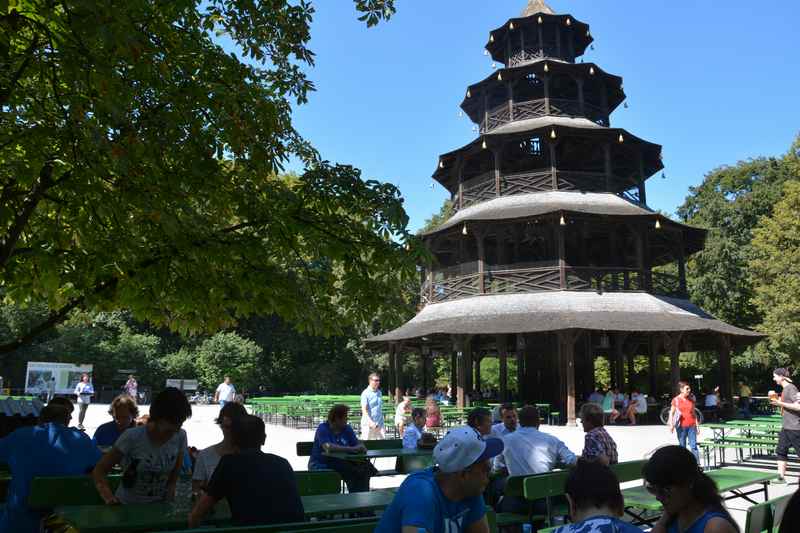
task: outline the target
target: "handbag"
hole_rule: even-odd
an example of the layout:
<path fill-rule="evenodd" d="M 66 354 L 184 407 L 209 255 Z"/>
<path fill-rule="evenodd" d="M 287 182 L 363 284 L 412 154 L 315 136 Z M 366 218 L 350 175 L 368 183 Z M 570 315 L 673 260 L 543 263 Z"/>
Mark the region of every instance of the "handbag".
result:
<path fill-rule="evenodd" d="M 675 408 L 675 412 L 673 416 L 673 420 L 672 420 L 674 428 L 678 428 L 680 423 L 682 419 L 682 415 L 679 409 L 678 408 L 677 402 L 674 402 L 673 404 Z"/>

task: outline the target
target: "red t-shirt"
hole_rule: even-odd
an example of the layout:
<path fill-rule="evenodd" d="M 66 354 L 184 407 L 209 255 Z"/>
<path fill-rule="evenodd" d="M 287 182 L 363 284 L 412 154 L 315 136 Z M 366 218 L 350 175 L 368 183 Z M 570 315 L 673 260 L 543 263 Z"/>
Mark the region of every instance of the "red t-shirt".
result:
<path fill-rule="evenodd" d="M 683 397 L 681 394 L 672 399 L 672 406 L 676 408 L 681 414 L 680 427 L 685 428 L 691 427 L 696 425 L 696 420 L 694 412 L 695 404 L 691 399 Z"/>

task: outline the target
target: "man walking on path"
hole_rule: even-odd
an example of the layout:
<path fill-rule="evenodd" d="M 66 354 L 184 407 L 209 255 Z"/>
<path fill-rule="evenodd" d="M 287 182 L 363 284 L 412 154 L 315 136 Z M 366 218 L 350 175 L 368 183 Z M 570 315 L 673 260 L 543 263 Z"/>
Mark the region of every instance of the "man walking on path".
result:
<path fill-rule="evenodd" d="M 229 376 L 225 376 L 223 382 L 217 387 L 214 398 L 214 403 L 219 403 L 220 407 L 224 407 L 225 403 L 235 401 L 236 390 Z"/>
<path fill-rule="evenodd" d="M 82 430 L 86 429 L 83 425 L 88 407 L 91 402 L 91 398 L 94 393 L 93 386 L 90 382 L 89 374 L 84 373 L 75 388 L 74 393 L 77 397 L 77 401 L 79 408 L 79 418 L 78 429 Z"/>
<path fill-rule="evenodd" d="M 783 388 L 780 400 L 774 393 L 770 392 L 770 402 L 774 405 L 781 407 L 783 422 L 776 451 L 779 479 L 772 482 L 785 483 L 786 473 L 789 449 L 794 448 L 795 454 L 800 455 L 800 406 L 797 387 L 793 383 L 787 368 L 776 368 L 773 373 L 774 382 Z"/>
<path fill-rule="evenodd" d="M 380 377 L 376 372 L 369 375 L 369 384 L 361 394 L 360 401 L 362 411 L 361 424 L 361 440 L 385 439 L 384 418 L 382 411 L 382 394 L 380 388 Z"/>

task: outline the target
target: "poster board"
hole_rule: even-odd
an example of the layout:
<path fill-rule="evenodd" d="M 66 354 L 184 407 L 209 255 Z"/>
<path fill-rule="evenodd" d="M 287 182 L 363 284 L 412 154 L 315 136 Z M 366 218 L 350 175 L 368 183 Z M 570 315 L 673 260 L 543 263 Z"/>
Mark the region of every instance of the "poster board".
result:
<path fill-rule="evenodd" d="M 35 395 L 46 394 L 48 390 L 48 385 L 52 378 L 55 377 L 55 394 L 73 394 L 75 387 L 80 380 L 83 373 L 87 373 L 91 376 L 93 369 L 93 364 L 76 365 L 67 363 L 37 362 L 28 362 L 27 366 L 25 384 L 25 393 Z"/>

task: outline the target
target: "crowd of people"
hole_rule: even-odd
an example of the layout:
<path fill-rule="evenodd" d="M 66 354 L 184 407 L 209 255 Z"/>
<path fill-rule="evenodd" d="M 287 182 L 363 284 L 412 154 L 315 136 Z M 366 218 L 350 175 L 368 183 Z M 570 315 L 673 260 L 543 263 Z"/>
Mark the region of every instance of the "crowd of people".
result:
<path fill-rule="evenodd" d="M 293 469 L 285 458 L 261 451 L 266 439 L 265 423 L 230 398 L 226 390 L 219 396 L 220 411 L 216 421 L 222 431 L 222 440 L 190 457 L 184 423 L 193 414 L 184 392 L 168 387 L 154 398 L 148 416 L 140 417 L 136 399 L 126 394 L 116 397 L 108 410 L 112 420 L 98 427 L 92 438 L 69 424 L 75 405 L 68 399 L 55 397 L 42 409 L 37 426 L 21 428 L 0 441 L 0 461 L 8 464 L 12 474 L 6 506 L 0 520 L 0 532 L 38 532 L 42 515 L 26 506 L 33 477 L 90 474 L 101 499 L 110 505 L 162 502 L 174 499 L 179 476 L 190 473 L 195 502 L 186 520 L 191 528 L 201 524 L 219 500 L 227 499 L 234 525 L 272 524 L 304 521 L 304 511 Z M 541 429 L 539 411 L 532 405 L 501 404 L 496 414 L 482 406 L 468 412 L 467 425 L 449 430 L 438 442 L 425 430 L 442 424 L 436 400 L 412 409 L 408 396 L 397 404 L 395 423 L 402 414 L 402 444 L 404 448 L 432 448 L 433 466 L 407 475 L 376 527 L 378 533 L 405 533 L 422 530 L 432 533 L 488 533 L 487 503 L 498 512 L 543 514 L 546 501 L 528 501 L 506 492 L 507 479 L 569 469 L 563 500 L 573 522 L 560 528 L 557 533 L 628 533 L 640 530 L 622 519 L 623 501 L 618 480 L 610 467 L 619 461 L 619 447 L 603 425 L 608 413 L 603 403 L 588 401 L 579 409 L 584 433 L 584 449 L 572 451 L 561 439 Z M 642 471 L 646 489 L 663 505 L 663 514 L 651 531 L 658 533 L 738 533 L 738 526 L 727 511 L 712 479 L 699 466 L 695 448 L 697 422 L 691 418 L 695 403 L 688 383 L 680 382 L 680 391 L 671 404 L 671 427 L 681 443 L 656 450 Z M 351 493 L 368 491 L 375 467 L 364 458 L 342 459 L 331 454 L 365 454 L 364 437 L 383 437 L 385 433 L 379 375 L 373 373 L 361 397 L 362 441 L 348 422 L 349 406 L 333 405 L 316 431 L 309 461 L 309 470 L 336 470 Z M 789 449 L 800 445 L 800 396 L 786 369 L 776 369 L 773 378 L 784 390 L 771 401 L 783 410 L 784 426 L 778 447 L 779 471 L 784 477 Z M 120 485 L 113 491 L 107 476 L 116 469 L 122 472 Z M 800 512 L 800 498 L 794 497 L 785 515 Z M 263 481 L 269 479 L 268 498 Z"/>

